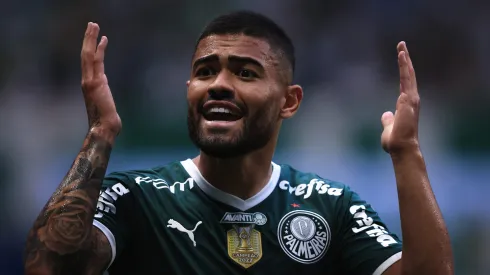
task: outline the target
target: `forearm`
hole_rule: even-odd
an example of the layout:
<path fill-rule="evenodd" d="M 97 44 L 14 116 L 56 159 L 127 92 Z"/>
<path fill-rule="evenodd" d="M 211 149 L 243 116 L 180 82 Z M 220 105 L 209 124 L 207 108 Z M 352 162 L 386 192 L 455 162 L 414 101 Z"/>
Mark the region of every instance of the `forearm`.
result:
<path fill-rule="evenodd" d="M 424 160 L 420 150 L 414 150 L 407 153 L 400 154 L 392 157 L 397 184 L 402 231 L 403 239 L 403 255 L 402 266 L 403 274 L 429 274 L 433 275 L 442 274 L 453 274 L 453 262 L 452 253 L 449 236 L 446 226 L 432 190 L 428 177 Z"/>
<path fill-rule="evenodd" d="M 78 252 L 91 251 L 90 247 L 94 246 L 94 232 L 92 232 L 92 223 L 101 186 L 106 170 L 114 138 L 101 132 L 90 131 L 85 140 L 82 148 L 71 168 L 39 215 L 29 233 L 26 245 L 25 255 L 25 266 L 26 274 L 57 274 L 64 270 L 66 265 L 70 264 L 77 268 L 72 261 L 82 259 L 73 259 L 75 254 L 80 256 Z"/>

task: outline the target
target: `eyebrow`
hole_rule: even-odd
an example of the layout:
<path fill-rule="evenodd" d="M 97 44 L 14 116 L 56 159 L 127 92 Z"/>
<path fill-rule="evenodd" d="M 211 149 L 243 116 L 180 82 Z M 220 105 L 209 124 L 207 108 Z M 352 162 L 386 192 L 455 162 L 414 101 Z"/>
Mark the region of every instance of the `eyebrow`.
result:
<path fill-rule="evenodd" d="M 207 63 L 219 61 L 219 57 L 215 54 L 210 55 L 206 56 L 196 59 L 194 62 L 193 66 L 193 70 L 195 70 L 199 65 Z"/>
<path fill-rule="evenodd" d="M 229 62 L 238 63 L 252 64 L 264 70 L 264 66 L 257 60 L 253 58 L 249 57 L 240 56 L 234 55 L 230 55 L 228 58 Z M 214 54 L 202 57 L 195 60 L 193 66 L 193 70 L 195 70 L 199 65 L 211 62 L 215 62 L 220 60 L 219 59 L 218 55 Z"/>
<path fill-rule="evenodd" d="M 228 58 L 229 62 L 239 63 L 250 64 L 254 65 L 262 69 L 264 69 L 264 66 L 257 60 L 253 58 L 249 57 L 238 56 L 234 55 L 230 55 Z"/>

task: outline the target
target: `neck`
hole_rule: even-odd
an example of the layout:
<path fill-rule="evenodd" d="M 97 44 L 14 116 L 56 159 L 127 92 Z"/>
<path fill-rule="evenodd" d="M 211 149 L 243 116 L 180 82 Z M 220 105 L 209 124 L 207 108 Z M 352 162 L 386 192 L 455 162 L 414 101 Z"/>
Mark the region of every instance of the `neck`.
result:
<path fill-rule="evenodd" d="M 193 159 L 194 162 L 205 179 L 216 188 L 245 200 L 255 195 L 267 184 L 270 179 L 272 171 L 271 163 L 272 159 L 274 144 L 270 144 L 261 149 L 240 157 L 223 159 L 210 156 L 202 152 L 199 156 Z"/>

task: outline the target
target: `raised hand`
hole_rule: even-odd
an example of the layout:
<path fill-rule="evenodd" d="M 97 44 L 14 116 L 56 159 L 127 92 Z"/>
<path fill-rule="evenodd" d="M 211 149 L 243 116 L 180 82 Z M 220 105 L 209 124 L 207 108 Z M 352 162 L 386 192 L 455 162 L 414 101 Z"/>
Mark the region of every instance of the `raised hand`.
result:
<path fill-rule="evenodd" d="M 82 88 L 87 110 L 90 128 L 82 147 L 72 166 L 39 215 L 30 231 L 26 244 L 24 259 L 24 274 L 102 274 L 111 259 L 111 248 L 109 242 L 103 233 L 97 229 L 93 229 L 92 224 L 103 179 L 105 175 L 115 138 L 121 129 L 121 121 L 117 113 L 104 70 L 104 53 L 108 42 L 107 38 L 103 36 L 97 47 L 97 39 L 99 32 L 98 24 L 89 23 L 86 31 L 81 54 L 82 64 Z"/>
<path fill-rule="evenodd" d="M 108 44 L 107 36 L 103 36 L 97 46 L 97 41 L 99 33 L 99 26 L 95 23 L 89 22 L 86 30 L 81 53 L 82 79 L 81 84 L 87 110 L 89 124 L 90 130 L 103 130 L 115 135 L 119 133 L 122 127 L 121 120 L 116 110 L 116 108 L 108 83 L 107 77 L 104 70 L 104 57 L 106 48 Z"/>
<path fill-rule="evenodd" d="M 401 42 L 397 45 L 400 80 L 400 94 L 397 101 L 395 114 L 386 111 L 381 118 L 384 129 L 381 138 L 382 147 L 390 154 L 393 164 L 399 203 L 401 226 L 403 238 L 403 259 L 386 270 L 383 274 L 454 274 L 454 263 L 449 235 L 440 209 L 435 198 L 428 176 L 424 159 L 420 150 L 418 136 L 418 130 L 420 99 L 418 92 L 414 68 L 405 42 Z"/>
<path fill-rule="evenodd" d="M 416 78 L 414 68 L 405 42 L 401 42 L 397 45 L 400 80 L 400 94 L 397 101 L 395 115 L 391 112 L 385 112 L 380 119 L 384 128 L 381 138 L 381 143 L 384 150 L 391 154 L 395 154 L 403 152 L 407 150 L 419 150 L 418 131 L 418 127 L 420 98 L 418 92 Z"/>

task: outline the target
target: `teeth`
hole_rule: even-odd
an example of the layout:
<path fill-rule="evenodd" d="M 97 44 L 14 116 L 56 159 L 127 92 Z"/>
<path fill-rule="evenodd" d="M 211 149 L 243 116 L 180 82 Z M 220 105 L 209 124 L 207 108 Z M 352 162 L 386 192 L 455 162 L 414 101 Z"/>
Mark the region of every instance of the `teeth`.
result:
<path fill-rule="evenodd" d="M 209 113 L 227 113 L 231 114 L 232 113 L 231 110 L 225 108 L 221 108 L 216 107 L 212 108 L 209 111 Z"/>

